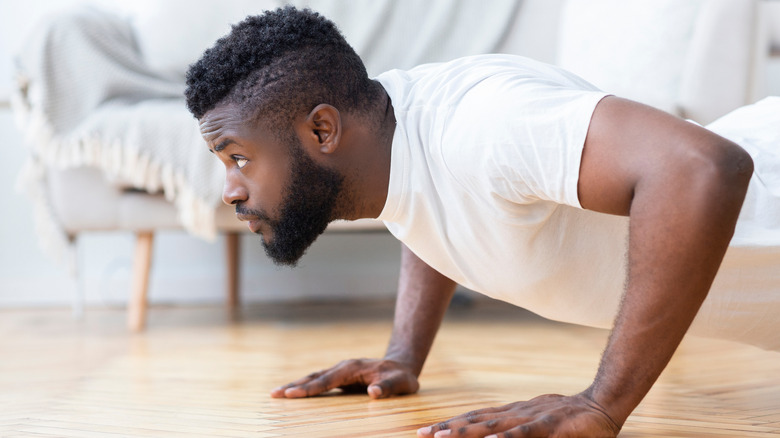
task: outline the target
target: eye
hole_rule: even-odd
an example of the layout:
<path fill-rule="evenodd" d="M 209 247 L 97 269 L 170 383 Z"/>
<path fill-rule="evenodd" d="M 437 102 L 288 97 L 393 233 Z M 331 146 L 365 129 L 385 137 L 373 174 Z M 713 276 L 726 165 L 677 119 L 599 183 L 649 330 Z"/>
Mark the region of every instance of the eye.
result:
<path fill-rule="evenodd" d="M 233 158 L 236 163 L 238 168 L 241 169 L 248 163 L 248 159 L 238 156 L 233 156 Z"/>

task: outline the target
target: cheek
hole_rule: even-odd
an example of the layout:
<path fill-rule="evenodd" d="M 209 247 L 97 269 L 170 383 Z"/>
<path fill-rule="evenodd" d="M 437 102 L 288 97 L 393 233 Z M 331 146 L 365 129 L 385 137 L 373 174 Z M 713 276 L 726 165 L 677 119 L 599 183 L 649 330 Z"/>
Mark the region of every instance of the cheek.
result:
<path fill-rule="evenodd" d="M 261 207 L 269 212 L 277 210 L 282 203 L 289 178 L 289 173 L 286 165 L 272 165 L 270 162 L 268 165 L 254 166 L 251 172 L 247 173 L 250 202 Z M 253 202 L 251 198 L 255 198 Z"/>

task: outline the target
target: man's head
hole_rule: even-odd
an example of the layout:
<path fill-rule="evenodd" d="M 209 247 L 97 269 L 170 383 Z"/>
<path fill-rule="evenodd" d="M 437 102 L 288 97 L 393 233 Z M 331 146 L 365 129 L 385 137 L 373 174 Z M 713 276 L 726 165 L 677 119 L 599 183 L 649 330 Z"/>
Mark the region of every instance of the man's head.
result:
<path fill-rule="evenodd" d="M 234 26 L 230 34 L 220 39 L 188 70 L 186 95 L 188 108 L 201 123 L 201 132 L 211 149 L 227 167 L 223 201 L 235 206 L 238 218 L 249 221 L 251 231 L 262 234 L 267 254 L 277 263 L 293 265 L 333 219 L 343 217 L 353 199 L 352 190 L 346 185 L 343 173 L 330 164 L 341 140 L 343 118 L 345 114 L 359 114 L 368 110 L 375 96 L 375 85 L 368 77 L 362 62 L 332 22 L 310 11 L 289 7 L 248 18 Z"/>
<path fill-rule="evenodd" d="M 373 83 L 368 77 L 362 61 L 332 22 L 311 10 L 299 10 L 290 6 L 256 16 L 251 16 L 233 27 L 230 33 L 216 42 L 187 72 L 187 87 L 185 94 L 189 109 L 198 120 L 220 104 L 235 103 L 246 118 L 278 127 L 290 126 L 294 117 L 304 115 L 320 103 L 329 103 L 342 111 L 353 112 L 365 109 L 371 102 Z"/>

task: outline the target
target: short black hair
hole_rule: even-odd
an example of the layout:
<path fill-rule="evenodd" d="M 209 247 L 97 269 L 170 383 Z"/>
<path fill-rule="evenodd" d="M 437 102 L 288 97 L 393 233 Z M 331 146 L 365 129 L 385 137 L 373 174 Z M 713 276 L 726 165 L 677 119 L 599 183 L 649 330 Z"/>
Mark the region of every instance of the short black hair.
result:
<path fill-rule="evenodd" d="M 343 111 L 359 111 L 369 107 L 372 96 L 373 82 L 368 77 L 364 64 L 333 22 L 308 9 L 299 10 L 290 6 L 255 16 L 250 16 L 234 26 L 229 34 L 219 39 L 212 48 L 206 50 L 200 59 L 189 67 L 186 77 L 187 87 L 185 93 L 188 110 L 198 119 L 222 103 L 238 104 L 244 117 L 276 123 L 288 123 L 298 114 L 306 114 L 319 103 L 328 103 Z"/>

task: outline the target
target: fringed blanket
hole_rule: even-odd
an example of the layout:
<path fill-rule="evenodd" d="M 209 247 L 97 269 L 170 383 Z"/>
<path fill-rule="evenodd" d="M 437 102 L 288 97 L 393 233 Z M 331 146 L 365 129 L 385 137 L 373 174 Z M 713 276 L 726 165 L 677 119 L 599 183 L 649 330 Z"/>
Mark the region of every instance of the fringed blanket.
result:
<path fill-rule="evenodd" d="M 31 150 L 30 159 L 20 177 L 20 185 L 33 200 L 40 238 L 46 252 L 61 260 L 67 245 L 67 238 L 53 211 L 47 194 L 46 167 L 63 168 L 86 166 L 101 169 L 110 180 L 122 185 L 155 193 L 162 192 L 177 208 L 182 223 L 187 230 L 197 235 L 209 238 L 214 236 L 214 211 L 219 202 L 224 173 L 219 163 L 209 154 L 199 133 L 196 121 L 186 109 L 183 97 L 184 83 L 180 78 L 164 78 L 146 67 L 130 25 L 121 19 L 94 9 L 84 9 L 76 13 L 50 20 L 37 28 L 18 56 L 18 89 L 12 100 L 13 108 Z"/>

